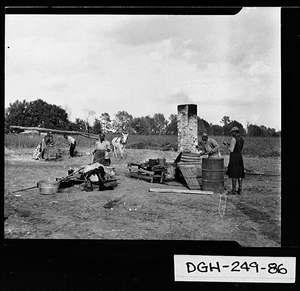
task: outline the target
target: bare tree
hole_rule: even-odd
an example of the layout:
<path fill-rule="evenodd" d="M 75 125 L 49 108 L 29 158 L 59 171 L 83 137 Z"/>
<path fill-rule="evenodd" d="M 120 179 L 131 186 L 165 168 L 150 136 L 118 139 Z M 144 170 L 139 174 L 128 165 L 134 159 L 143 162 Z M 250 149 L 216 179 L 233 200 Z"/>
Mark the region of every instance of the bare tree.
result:
<path fill-rule="evenodd" d="M 92 110 L 88 109 L 84 109 L 86 123 L 87 127 L 87 131 L 90 132 L 90 127 L 91 129 L 90 123 L 91 125 L 90 121 L 90 118 L 94 115 L 95 115 L 96 112 Z"/>

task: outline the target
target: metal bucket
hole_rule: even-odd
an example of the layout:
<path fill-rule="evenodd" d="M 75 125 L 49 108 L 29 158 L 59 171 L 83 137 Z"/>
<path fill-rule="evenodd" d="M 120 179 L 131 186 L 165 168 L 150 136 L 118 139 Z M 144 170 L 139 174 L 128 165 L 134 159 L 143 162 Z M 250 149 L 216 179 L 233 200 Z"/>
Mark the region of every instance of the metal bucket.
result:
<path fill-rule="evenodd" d="M 39 188 L 40 194 L 45 195 L 50 195 L 54 194 L 58 192 L 59 184 L 59 182 L 55 181 L 43 180 L 38 182 L 38 186 Z"/>
<path fill-rule="evenodd" d="M 202 161 L 202 189 L 205 191 L 212 191 L 216 193 L 222 193 L 224 190 L 224 159 L 222 158 L 203 158 Z"/>

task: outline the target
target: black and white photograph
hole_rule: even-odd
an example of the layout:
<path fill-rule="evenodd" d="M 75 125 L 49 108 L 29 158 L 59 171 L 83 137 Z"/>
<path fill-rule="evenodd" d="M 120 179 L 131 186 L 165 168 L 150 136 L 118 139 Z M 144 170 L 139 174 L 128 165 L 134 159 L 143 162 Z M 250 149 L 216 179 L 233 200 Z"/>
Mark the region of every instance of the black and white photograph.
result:
<path fill-rule="evenodd" d="M 180 7 L 44 6 L 12 7 L 5 8 L 4 22 L 4 133 L 3 228 L 1 250 L 1 290 L 155 290 L 185 290 L 298 290 L 299 284 L 299 235 L 297 231 L 299 207 L 297 176 L 299 172 L 297 143 L 299 114 L 295 111 L 299 90 L 299 28 L 295 28 L 298 10 L 279 7 Z"/>
<path fill-rule="evenodd" d="M 281 69 L 280 46 L 280 7 L 247 7 L 232 15 L 94 14 L 5 14 L 5 152 L 4 239 L 157 240 L 234 241 L 244 247 L 281 247 Z"/>

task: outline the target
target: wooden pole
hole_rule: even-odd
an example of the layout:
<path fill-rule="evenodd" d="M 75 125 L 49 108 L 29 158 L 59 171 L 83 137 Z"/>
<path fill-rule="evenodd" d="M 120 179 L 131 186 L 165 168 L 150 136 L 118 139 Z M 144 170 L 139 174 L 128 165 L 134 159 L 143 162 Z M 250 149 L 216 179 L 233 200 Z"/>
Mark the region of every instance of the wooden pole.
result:
<path fill-rule="evenodd" d="M 37 184 L 36 186 L 32 186 L 32 187 L 25 188 L 18 190 L 13 191 L 10 193 L 14 193 L 28 190 L 33 189 L 38 187 Z"/>
<path fill-rule="evenodd" d="M 193 194 L 198 194 L 202 195 L 202 194 L 206 195 L 210 195 L 215 193 L 212 191 L 205 191 L 197 190 L 179 189 L 170 189 L 154 188 L 150 188 L 149 190 L 150 192 L 167 193 L 176 193 Z"/>
<path fill-rule="evenodd" d="M 100 138 L 99 137 L 98 135 L 90 133 L 74 131 L 70 131 L 62 130 L 51 129 L 36 127 L 31 127 L 15 126 L 13 125 L 9 127 L 12 129 L 29 130 L 35 130 L 41 132 L 48 132 L 62 134 L 63 134 L 81 135 L 87 138 L 96 139 Z"/>

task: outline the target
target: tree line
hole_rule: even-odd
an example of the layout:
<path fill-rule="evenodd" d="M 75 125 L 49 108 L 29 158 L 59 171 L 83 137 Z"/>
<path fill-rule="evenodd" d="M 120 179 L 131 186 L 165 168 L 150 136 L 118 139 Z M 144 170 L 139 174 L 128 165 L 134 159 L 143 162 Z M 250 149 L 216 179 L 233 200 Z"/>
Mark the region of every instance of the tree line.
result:
<path fill-rule="evenodd" d="M 74 122 L 70 121 L 66 110 L 54 104 L 49 104 L 41 99 L 28 102 L 26 100 L 20 101 L 18 100 L 10 104 L 5 110 L 5 132 L 8 133 L 11 125 L 30 127 L 37 127 L 73 131 L 82 131 L 97 134 L 101 132 L 106 132 L 120 133 L 126 131 L 132 134 L 154 135 L 177 134 L 177 115 L 172 113 L 167 120 L 162 113 L 157 113 L 152 116 L 148 116 L 134 117 L 125 111 L 120 111 L 115 114 L 115 118 L 112 119 L 108 113 L 104 113 L 90 121 L 91 117 L 96 113 L 93 111 L 87 111 L 85 119 L 76 118 Z M 208 134 L 217 136 L 222 135 L 230 135 L 230 129 L 234 126 L 239 127 L 241 135 L 273 137 L 281 136 L 281 132 L 271 128 L 251 124 L 247 124 L 246 130 L 242 124 L 235 120 L 230 120 L 229 116 L 224 116 L 220 121 L 220 125 L 212 124 L 197 116 L 198 128 L 198 134 L 201 135 L 204 131 Z"/>

